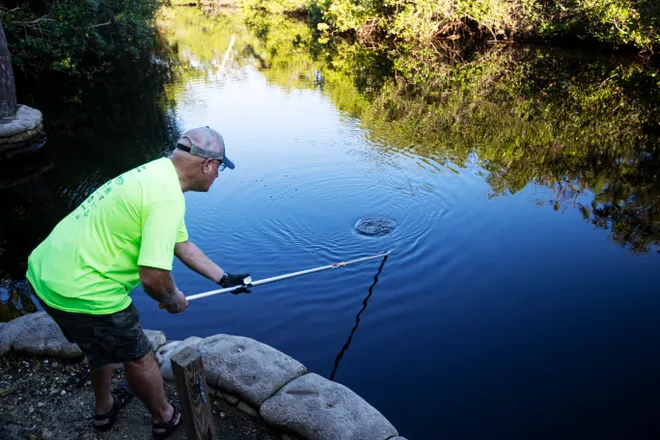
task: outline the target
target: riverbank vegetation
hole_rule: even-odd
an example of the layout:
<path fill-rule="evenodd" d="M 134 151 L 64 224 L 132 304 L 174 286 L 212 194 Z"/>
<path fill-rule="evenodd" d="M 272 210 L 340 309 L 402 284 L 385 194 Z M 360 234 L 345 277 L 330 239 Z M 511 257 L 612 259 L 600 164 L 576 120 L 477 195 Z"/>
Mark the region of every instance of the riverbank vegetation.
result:
<path fill-rule="evenodd" d="M 429 41 L 440 38 L 471 38 L 477 36 L 500 40 L 543 38 L 566 38 L 605 43 L 612 46 L 629 45 L 643 51 L 652 51 L 660 46 L 660 3 L 656 0 L 564 0 L 548 1 L 526 0 L 266 0 L 244 0 L 243 5 L 248 8 L 272 12 L 285 12 L 298 13 L 306 11 L 321 32 L 351 33 L 360 39 L 370 41 L 395 40 L 402 41 Z"/>
<path fill-rule="evenodd" d="M 9 45 L 14 69 L 30 76 L 37 77 L 52 72 L 81 77 L 90 78 L 99 73 L 108 71 L 114 64 L 124 59 L 136 59 L 153 45 L 154 17 L 162 2 L 158 0 L 102 0 L 79 1 L 75 0 L 0 0 L 1 17 Z"/>
<path fill-rule="evenodd" d="M 543 39 L 565 39 L 604 43 L 616 48 L 623 46 L 646 52 L 657 50 L 660 45 L 660 2 L 653 0 L 562 0 L 552 1 L 520 0 L 201 0 L 93 0 L 81 2 L 76 0 L 0 0 L 0 15 L 8 40 L 15 70 L 34 77 L 52 72 L 90 79 L 97 74 L 111 70 L 118 62 L 137 58 L 152 47 L 155 17 L 159 8 L 170 4 L 194 6 L 216 6 L 241 5 L 248 10 L 308 17 L 316 30 L 326 39 L 336 34 L 353 36 L 371 46 L 404 42 L 422 42 L 432 48 L 445 39 L 509 41 Z"/>

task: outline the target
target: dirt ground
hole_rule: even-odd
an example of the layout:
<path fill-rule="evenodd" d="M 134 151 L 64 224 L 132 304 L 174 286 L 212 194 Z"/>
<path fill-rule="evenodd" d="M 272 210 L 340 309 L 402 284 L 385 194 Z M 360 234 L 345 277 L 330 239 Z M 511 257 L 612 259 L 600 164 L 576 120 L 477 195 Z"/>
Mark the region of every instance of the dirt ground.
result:
<path fill-rule="evenodd" d="M 98 432 L 92 427 L 93 407 L 93 396 L 89 380 L 89 369 L 83 363 L 45 357 L 33 357 L 9 355 L 0 358 L 0 440 L 35 439 L 70 440 L 90 440 L 151 439 L 151 426 L 148 412 L 136 397 L 122 410 L 115 425 L 105 433 Z M 217 438 L 221 440 L 279 440 L 280 436 L 260 421 L 246 414 L 219 398 L 209 396 L 212 401 Z M 173 383 L 165 383 L 168 399 L 178 401 Z M 182 426 L 169 439 L 182 440 L 186 437 Z M 123 373 L 115 370 L 113 384 L 123 380 Z"/>

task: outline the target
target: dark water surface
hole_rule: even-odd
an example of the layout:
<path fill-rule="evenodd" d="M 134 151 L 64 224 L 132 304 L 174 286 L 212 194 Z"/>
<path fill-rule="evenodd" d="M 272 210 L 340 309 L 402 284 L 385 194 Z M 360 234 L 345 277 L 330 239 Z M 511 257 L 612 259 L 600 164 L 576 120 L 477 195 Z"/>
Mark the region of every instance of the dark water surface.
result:
<path fill-rule="evenodd" d="M 22 86 L 22 101 L 44 110 L 49 140 L 41 152 L 1 166 L 0 267 L 10 280 L 0 287 L 4 319 L 9 319 L 8 294 L 19 289 L 27 255 L 58 221 L 98 185 L 129 168 L 167 153 L 181 130 L 207 124 L 221 130 L 237 170 L 223 172 L 209 194 L 187 193 L 187 222 L 190 238 L 227 271 L 247 271 L 258 279 L 394 249 L 375 282 L 379 260 L 254 288 L 252 295 L 212 297 L 193 302 L 185 313 L 174 317 L 163 312 L 138 288 L 132 295 L 147 328 L 162 328 L 171 340 L 226 332 L 258 339 L 300 360 L 310 370 L 347 385 L 380 410 L 408 438 L 468 439 L 477 438 L 647 438 L 659 433 L 660 357 L 660 254 L 659 112 L 660 72 L 637 62 L 533 47 L 495 47 L 472 54 L 414 49 L 370 49 L 313 35 L 305 24 L 278 18 L 223 16 L 209 18 L 196 9 L 178 9 L 165 15 L 151 64 L 66 95 L 44 87 Z M 373 217 L 392 218 L 396 228 L 387 236 L 364 236 L 353 230 L 358 219 Z M 214 285 L 175 262 L 174 275 L 186 295 L 213 289 Z"/>

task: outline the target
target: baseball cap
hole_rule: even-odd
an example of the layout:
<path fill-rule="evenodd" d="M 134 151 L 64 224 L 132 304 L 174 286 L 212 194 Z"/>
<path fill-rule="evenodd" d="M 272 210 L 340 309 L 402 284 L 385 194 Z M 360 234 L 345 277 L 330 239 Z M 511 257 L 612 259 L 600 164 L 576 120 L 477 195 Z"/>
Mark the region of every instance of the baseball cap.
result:
<path fill-rule="evenodd" d="M 176 148 L 187 152 L 193 155 L 201 157 L 219 160 L 229 169 L 234 169 L 235 165 L 225 154 L 225 146 L 223 137 L 216 131 L 206 126 L 204 127 L 199 127 L 188 130 L 181 135 L 177 143 Z M 183 143 L 185 139 L 190 143 L 190 147 Z"/>

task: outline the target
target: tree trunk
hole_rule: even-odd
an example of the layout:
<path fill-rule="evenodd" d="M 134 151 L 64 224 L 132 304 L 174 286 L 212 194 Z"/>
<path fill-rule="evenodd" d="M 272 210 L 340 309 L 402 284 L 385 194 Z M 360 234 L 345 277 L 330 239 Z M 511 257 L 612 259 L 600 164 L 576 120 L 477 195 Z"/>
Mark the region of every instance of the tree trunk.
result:
<path fill-rule="evenodd" d="M 12 115 L 16 112 L 17 104 L 14 77 L 12 68 L 10 55 L 3 27 L 0 20 L 0 118 Z"/>

